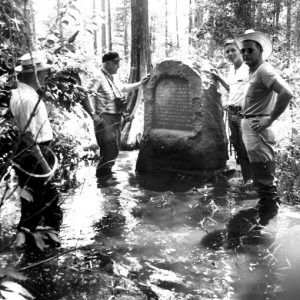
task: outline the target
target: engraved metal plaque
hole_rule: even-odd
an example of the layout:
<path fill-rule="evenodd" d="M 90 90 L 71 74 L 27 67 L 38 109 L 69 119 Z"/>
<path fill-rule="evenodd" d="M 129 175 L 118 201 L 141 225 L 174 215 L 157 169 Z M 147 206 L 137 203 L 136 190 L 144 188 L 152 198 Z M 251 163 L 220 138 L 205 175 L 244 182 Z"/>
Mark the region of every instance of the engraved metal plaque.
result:
<path fill-rule="evenodd" d="M 169 76 L 160 79 L 157 85 L 155 92 L 153 127 L 156 128 L 189 131 L 193 131 L 193 109 L 192 102 L 188 80 L 180 78 Z"/>

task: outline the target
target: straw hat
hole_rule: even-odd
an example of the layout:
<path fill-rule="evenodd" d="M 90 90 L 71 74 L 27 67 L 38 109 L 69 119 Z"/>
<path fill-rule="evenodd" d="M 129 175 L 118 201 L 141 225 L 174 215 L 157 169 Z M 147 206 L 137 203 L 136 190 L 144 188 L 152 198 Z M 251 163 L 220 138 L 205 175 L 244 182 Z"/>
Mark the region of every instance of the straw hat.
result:
<path fill-rule="evenodd" d="M 33 51 L 31 54 L 29 53 L 24 54 L 19 60 L 21 64 L 20 66 L 15 67 L 15 71 L 18 73 L 22 72 L 23 73 L 27 73 L 34 72 L 33 64 L 35 65 L 36 71 L 40 71 L 50 69 L 52 66 L 46 63 L 46 58 L 42 51 Z"/>
<path fill-rule="evenodd" d="M 249 40 L 254 41 L 260 44 L 263 50 L 262 55 L 263 60 L 267 59 L 271 54 L 273 49 L 271 40 L 270 39 L 267 35 L 259 31 L 255 31 L 252 29 L 248 29 L 250 30 L 246 30 L 244 34 L 242 34 L 235 36 L 235 40 L 237 45 L 239 49 L 242 49 L 242 45 L 243 41 Z"/>

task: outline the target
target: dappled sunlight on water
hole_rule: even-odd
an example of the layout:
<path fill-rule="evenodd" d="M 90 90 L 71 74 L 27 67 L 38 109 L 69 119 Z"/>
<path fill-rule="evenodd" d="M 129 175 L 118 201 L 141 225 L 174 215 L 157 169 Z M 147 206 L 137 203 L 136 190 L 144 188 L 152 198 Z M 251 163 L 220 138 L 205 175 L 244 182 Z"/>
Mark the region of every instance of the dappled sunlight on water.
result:
<path fill-rule="evenodd" d="M 62 195 L 63 201 L 62 208 L 64 212 L 64 218 L 61 230 L 61 236 L 65 247 L 76 247 L 89 244 L 93 241 L 95 234 L 92 225 L 103 217 L 105 201 L 103 196 L 97 188 L 96 180 L 91 175 L 95 168 L 83 168 L 78 171 L 78 179 L 82 182 L 79 188 L 71 195 Z M 94 180 L 89 179 L 90 176 Z"/>

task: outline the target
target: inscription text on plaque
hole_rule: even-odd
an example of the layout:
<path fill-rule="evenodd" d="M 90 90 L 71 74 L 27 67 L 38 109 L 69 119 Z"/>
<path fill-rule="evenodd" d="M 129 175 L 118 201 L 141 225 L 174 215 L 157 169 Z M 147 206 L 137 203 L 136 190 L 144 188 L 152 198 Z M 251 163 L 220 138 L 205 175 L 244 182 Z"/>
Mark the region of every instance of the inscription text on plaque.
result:
<path fill-rule="evenodd" d="M 154 128 L 168 129 L 188 131 L 193 131 L 193 107 L 190 92 L 188 80 L 182 78 L 172 77 L 170 76 L 160 79 L 157 85 L 155 93 L 153 125 Z"/>

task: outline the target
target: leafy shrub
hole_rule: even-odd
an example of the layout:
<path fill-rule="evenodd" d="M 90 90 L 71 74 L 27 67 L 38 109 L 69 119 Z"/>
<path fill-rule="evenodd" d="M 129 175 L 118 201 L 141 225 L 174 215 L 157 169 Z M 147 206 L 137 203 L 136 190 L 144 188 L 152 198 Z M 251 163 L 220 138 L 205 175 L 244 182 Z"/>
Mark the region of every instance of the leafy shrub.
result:
<path fill-rule="evenodd" d="M 300 187 L 298 182 L 300 173 L 300 150 L 298 145 L 293 141 L 292 141 L 290 146 L 285 149 L 278 151 L 276 155 L 277 163 L 277 167 L 278 187 L 278 191 L 280 195 L 284 201 L 293 204 L 300 204 Z"/>

